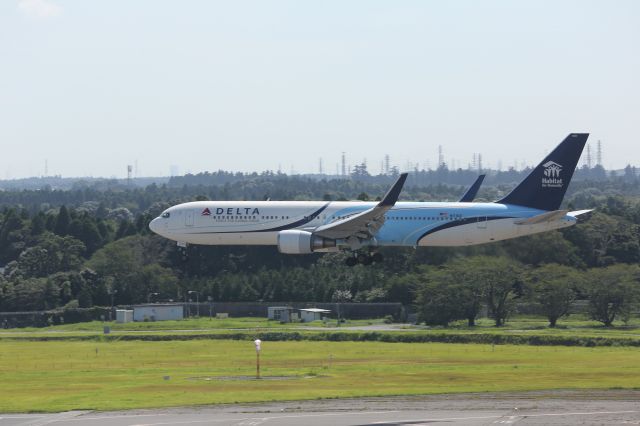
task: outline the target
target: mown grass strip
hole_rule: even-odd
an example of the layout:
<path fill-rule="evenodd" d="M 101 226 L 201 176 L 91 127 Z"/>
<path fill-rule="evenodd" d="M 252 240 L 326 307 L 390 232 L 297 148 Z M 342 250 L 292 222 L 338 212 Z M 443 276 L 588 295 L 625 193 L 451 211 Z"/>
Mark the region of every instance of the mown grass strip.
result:
<path fill-rule="evenodd" d="M 505 345 L 561 346 L 598 347 L 623 346 L 640 347 L 640 339 L 632 337 L 574 336 L 562 335 L 512 334 L 468 333 L 464 334 L 441 332 L 407 332 L 393 331 L 389 332 L 325 331 L 256 331 L 225 331 L 202 333 L 161 333 L 120 333 L 108 334 L 48 335 L 38 334 L 4 335 L 0 337 L 0 341 L 99 341 L 103 342 L 114 341 L 178 341 L 201 340 L 253 340 L 257 338 L 266 341 L 307 341 L 413 343 L 463 343 Z"/>

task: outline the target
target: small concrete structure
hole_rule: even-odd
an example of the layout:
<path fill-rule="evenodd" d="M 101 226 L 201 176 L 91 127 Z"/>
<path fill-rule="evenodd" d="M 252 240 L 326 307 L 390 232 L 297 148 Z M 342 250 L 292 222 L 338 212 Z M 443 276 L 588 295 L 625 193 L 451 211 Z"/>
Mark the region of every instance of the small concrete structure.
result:
<path fill-rule="evenodd" d="M 317 320 L 322 320 L 324 315 L 325 316 L 332 311 L 324 309 L 316 308 L 307 308 L 305 309 L 299 309 L 300 313 L 302 322 L 309 322 Z"/>
<path fill-rule="evenodd" d="M 133 318 L 134 310 L 118 309 L 116 311 L 116 323 L 125 323 L 132 322 Z"/>
<path fill-rule="evenodd" d="M 288 306 L 277 306 L 273 307 L 267 307 L 268 315 L 268 320 L 274 320 L 284 322 L 291 322 L 292 318 L 293 308 Z"/>
<path fill-rule="evenodd" d="M 133 306 L 133 321 L 152 321 L 175 320 L 179 320 L 184 318 L 184 309 L 182 304 L 148 304 L 144 305 L 137 305 Z"/>

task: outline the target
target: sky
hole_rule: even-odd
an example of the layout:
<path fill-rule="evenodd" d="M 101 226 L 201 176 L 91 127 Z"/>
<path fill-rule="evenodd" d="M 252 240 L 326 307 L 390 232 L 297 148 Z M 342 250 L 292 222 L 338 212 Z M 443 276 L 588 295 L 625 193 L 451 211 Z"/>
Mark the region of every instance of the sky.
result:
<path fill-rule="evenodd" d="M 473 153 L 482 153 L 483 164 L 493 168 L 536 163 L 570 132 L 589 132 L 592 148 L 601 139 L 605 168 L 622 168 L 628 163 L 640 165 L 640 139 L 635 131 L 640 123 L 640 1 L 541 0 L 529 1 L 380 1 L 370 0 L 312 1 L 2 0 L 0 10 L 0 179 L 45 175 L 45 161 L 48 175 L 125 177 L 127 164 L 137 165 L 137 176 L 167 176 L 174 165 L 174 172 L 292 170 L 297 173 L 318 172 L 320 157 L 326 173 L 334 173 L 344 151 L 349 165 L 367 161 L 370 171 L 376 174 L 386 153 L 398 167 L 437 165 L 438 146 L 442 144 L 445 161 L 464 168 L 471 162 Z"/>

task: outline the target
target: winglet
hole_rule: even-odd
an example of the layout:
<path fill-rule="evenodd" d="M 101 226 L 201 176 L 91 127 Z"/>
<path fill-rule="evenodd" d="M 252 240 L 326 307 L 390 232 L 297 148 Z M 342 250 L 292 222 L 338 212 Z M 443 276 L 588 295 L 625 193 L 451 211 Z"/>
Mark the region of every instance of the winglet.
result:
<path fill-rule="evenodd" d="M 378 207 L 393 206 L 398 199 L 408 175 L 408 173 L 402 173 L 397 180 L 393 185 L 388 191 L 380 202 L 379 201 Z"/>
<path fill-rule="evenodd" d="M 476 196 L 483 181 L 487 174 L 480 174 L 476 180 L 468 190 L 464 194 L 458 202 L 472 202 Z"/>

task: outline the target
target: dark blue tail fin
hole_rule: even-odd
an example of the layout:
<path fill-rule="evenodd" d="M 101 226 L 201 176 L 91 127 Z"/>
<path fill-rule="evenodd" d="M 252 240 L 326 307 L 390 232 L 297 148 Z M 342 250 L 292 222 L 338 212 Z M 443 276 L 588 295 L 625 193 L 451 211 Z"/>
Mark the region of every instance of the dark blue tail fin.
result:
<path fill-rule="evenodd" d="M 514 189 L 505 197 L 497 203 L 516 205 L 551 211 L 559 208 L 578 162 L 589 134 L 583 133 L 573 133 L 568 136 Z"/>
<path fill-rule="evenodd" d="M 460 202 L 472 202 L 475 198 L 483 181 L 486 176 L 485 174 L 480 174 L 476 180 L 468 189 L 463 195 L 459 201 Z"/>

